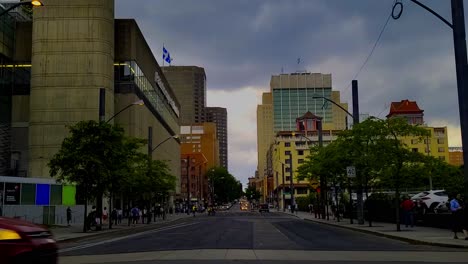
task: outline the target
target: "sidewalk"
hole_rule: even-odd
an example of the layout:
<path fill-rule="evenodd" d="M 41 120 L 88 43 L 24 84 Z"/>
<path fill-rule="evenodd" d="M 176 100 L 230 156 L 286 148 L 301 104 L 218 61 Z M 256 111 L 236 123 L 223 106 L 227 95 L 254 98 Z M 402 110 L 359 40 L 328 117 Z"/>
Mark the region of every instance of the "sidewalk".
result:
<path fill-rule="evenodd" d="M 165 221 L 158 217 L 156 222 L 152 221 L 149 225 L 139 223 L 134 226 L 132 225 L 128 226 L 128 221 L 126 218 L 122 220 L 122 223 L 118 225 L 113 225 L 112 229 L 108 229 L 108 223 L 104 225 L 102 231 L 90 231 L 83 233 L 83 224 L 77 224 L 69 226 L 55 226 L 50 229 L 54 237 L 57 242 L 62 242 L 75 239 L 87 237 L 96 236 L 129 229 L 133 229 L 137 230 L 143 227 L 147 227 L 150 225 L 154 225 L 172 222 L 173 221 L 191 216 L 184 214 L 180 213 L 178 214 L 168 214 Z"/>
<path fill-rule="evenodd" d="M 294 215 L 301 219 L 323 224 L 349 229 L 357 231 L 400 240 L 416 244 L 423 244 L 448 247 L 468 248 L 468 240 L 464 240 L 464 236 L 462 233 L 458 233 L 459 239 L 453 239 L 453 233 L 448 229 L 442 229 L 436 228 L 415 226 L 414 228 L 406 228 L 404 224 L 401 225 L 401 232 L 396 231 L 396 224 L 389 223 L 375 222 L 372 223 L 372 227 L 369 227 L 368 222 L 363 225 L 358 225 L 356 220 L 354 220 L 354 224 L 350 224 L 350 219 L 342 219 L 338 222 L 330 217 L 330 220 L 315 218 L 313 214 L 303 212 L 299 212 Z M 291 213 L 285 212 L 288 214 L 293 215 Z"/>

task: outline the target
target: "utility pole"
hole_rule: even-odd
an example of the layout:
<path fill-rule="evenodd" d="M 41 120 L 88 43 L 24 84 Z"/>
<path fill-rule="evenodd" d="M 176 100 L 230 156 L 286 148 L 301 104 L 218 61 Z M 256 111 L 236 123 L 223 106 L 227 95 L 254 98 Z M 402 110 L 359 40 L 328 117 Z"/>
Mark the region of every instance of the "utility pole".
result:
<path fill-rule="evenodd" d="M 461 0 L 452 0 L 451 3 L 453 36 L 455 57 L 456 70 L 458 94 L 460 120 L 462 140 L 463 156 L 464 163 L 468 164 L 468 78 L 467 53 L 466 42 L 465 23 L 463 1 Z M 464 165 L 464 187 L 465 197 L 468 197 L 468 166 Z"/>
<path fill-rule="evenodd" d="M 186 163 L 186 167 L 187 183 L 187 214 L 190 215 L 190 178 L 189 180 L 190 176 L 189 172 L 190 164 L 190 155 L 187 155 Z"/>
<path fill-rule="evenodd" d="M 363 223 L 364 225 L 363 203 L 363 197 L 362 178 L 359 172 L 358 168 L 356 168 L 357 178 L 358 183 L 357 190 L 357 216 L 358 224 L 362 225 Z M 353 114 L 353 126 L 359 124 L 359 109 L 358 88 L 358 81 L 356 80 L 352 80 L 352 92 Z"/>
<path fill-rule="evenodd" d="M 295 208 L 294 192 L 295 190 L 294 191 L 293 175 L 294 177 L 293 169 L 293 165 L 292 152 L 289 153 L 289 158 L 290 164 L 289 162 L 290 168 L 290 183 L 291 207 L 291 212 L 294 212 Z"/>
<path fill-rule="evenodd" d="M 320 193 L 321 207 L 321 211 L 322 219 L 326 219 L 326 209 L 327 205 L 326 200 L 326 193 L 327 185 L 325 177 L 322 175 L 319 176 L 320 180 Z M 318 139 L 319 147 L 322 148 L 323 146 L 323 136 L 322 119 L 319 119 L 317 122 Z"/>
<path fill-rule="evenodd" d="M 285 169 L 284 167 L 284 163 L 281 162 L 282 168 L 282 192 L 283 208 L 283 213 L 285 210 L 285 177 L 284 173 Z"/>

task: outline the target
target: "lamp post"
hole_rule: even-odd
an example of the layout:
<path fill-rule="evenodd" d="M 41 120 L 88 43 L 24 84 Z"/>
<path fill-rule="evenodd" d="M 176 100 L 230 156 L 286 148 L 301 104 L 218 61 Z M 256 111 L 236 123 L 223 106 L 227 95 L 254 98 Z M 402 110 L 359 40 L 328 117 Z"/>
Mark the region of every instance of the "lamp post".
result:
<path fill-rule="evenodd" d="M 465 24 L 463 0 L 451 0 L 451 5 L 452 23 L 451 23 L 445 19 L 435 11 L 416 0 L 410 0 L 432 14 L 452 29 L 453 37 L 456 72 L 459 109 L 461 132 L 462 139 L 463 157 L 464 162 L 468 164 L 468 79 L 467 54 L 466 41 Z M 403 5 L 400 1 L 394 4 L 392 12 L 392 17 L 397 20 L 401 15 Z M 468 197 L 468 166 L 464 166 L 464 188 L 465 196 Z M 401 7 L 399 15 L 394 15 L 393 12 L 398 4 Z"/>
<path fill-rule="evenodd" d="M 352 83 L 353 110 L 354 115 L 337 103 L 330 99 L 322 96 L 314 96 L 313 99 L 323 99 L 337 106 L 353 119 L 353 125 L 359 123 L 359 112 L 358 95 L 358 91 L 357 80 L 353 80 Z M 364 224 L 363 203 L 362 184 L 358 184 L 357 189 L 357 218 L 359 224 Z M 351 189 L 351 184 L 349 180 L 348 184 L 350 189 L 350 208 L 352 208 Z M 351 209 L 350 211 L 350 222 L 353 223 Z M 346 123 L 346 130 L 348 126 Z M 347 124 L 347 118 L 346 121 Z"/>
<path fill-rule="evenodd" d="M 124 111 L 129 108 L 133 106 L 139 105 L 137 106 L 142 106 L 144 105 L 144 101 L 143 100 L 139 100 L 137 101 L 136 101 L 128 105 L 119 111 L 106 121 L 106 123 L 108 123 L 117 116 Z"/>
<path fill-rule="evenodd" d="M 45 6 L 44 5 L 41 1 L 35 0 L 31 1 L 25 1 L 16 3 L 2 12 L 0 13 L 0 17 L 6 14 L 10 11 L 20 6 L 27 5 L 35 7 L 41 6 Z"/>

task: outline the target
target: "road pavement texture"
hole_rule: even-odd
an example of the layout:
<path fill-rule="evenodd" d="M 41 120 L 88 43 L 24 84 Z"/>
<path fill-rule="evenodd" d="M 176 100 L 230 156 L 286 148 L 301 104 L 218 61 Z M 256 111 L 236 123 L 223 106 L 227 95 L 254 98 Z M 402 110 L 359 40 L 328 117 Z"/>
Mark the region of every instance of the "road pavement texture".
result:
<path fill-rule="evenodd" d="M 229 212 L 218 212 L 216 216 L 199 215 L 175 221 L 166 225 L 130 234 L 126 233 L 121 235 L 114 233 L 113 237 L 93 238 L 83 241 L 60 244 L 60 263 L 72 264 L 79 263 L 172 263 L 302 263 L 361 263 L 365 261 L 384 263 L 428 263 L 466 263 L 468 259 L 468 251 L 464 249 L 452 249 L 433 246 L 415 245 L 400 241 L 302 220 L 292 216 L 280 213 L 241 212 L 237 204 Z"/>

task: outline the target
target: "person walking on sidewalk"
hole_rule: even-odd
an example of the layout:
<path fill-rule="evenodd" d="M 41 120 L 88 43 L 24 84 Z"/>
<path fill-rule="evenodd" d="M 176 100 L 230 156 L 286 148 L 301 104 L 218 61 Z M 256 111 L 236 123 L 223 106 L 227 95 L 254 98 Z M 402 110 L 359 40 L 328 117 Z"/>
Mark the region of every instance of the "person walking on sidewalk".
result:
<path fill-rule="evenodd" d="M 413 210 L 415 205 L 413 201 L 411 200 L 409 196 L 406 196 L 404 201 L 402 202 L 400 207 L 403 209 L 405 226 L 406 226 L 407 228 L 410 223 L 411 227 L 414 227 L 414 223 Z"/>
<path fill-rule="evenodd" d="M 114 225 L 117 225 L 118 221 L 118 215 L 117 210 L 118 209 L 114 208 L 111 213 L 111 221 L 113 221 Z"/>
<path fill-rule="evenodd" d="M 457 194 L 450 202 L 450 210 L 452 214 L 452 230 L 454 233 L 454 239 L 458 239 L 457 232 L 460 232 L 462 229 L 463 214 L 461 201 L 460 196 L 460 194 Z"/>
<path fill-rule="evenodd" d="M 72 225 L 70 225 L 72 218 L 72 211 L 70 207 L 68 207 L 66 211 L 67 221 L 67 225 L 70 226 Z"/>
<path fill-rule="evenodd" d="M 117 215 L 118 223 L 121 224 L 122 222 L 123 213 L 121 208 L 120 207 L 117 211 Z"/>

